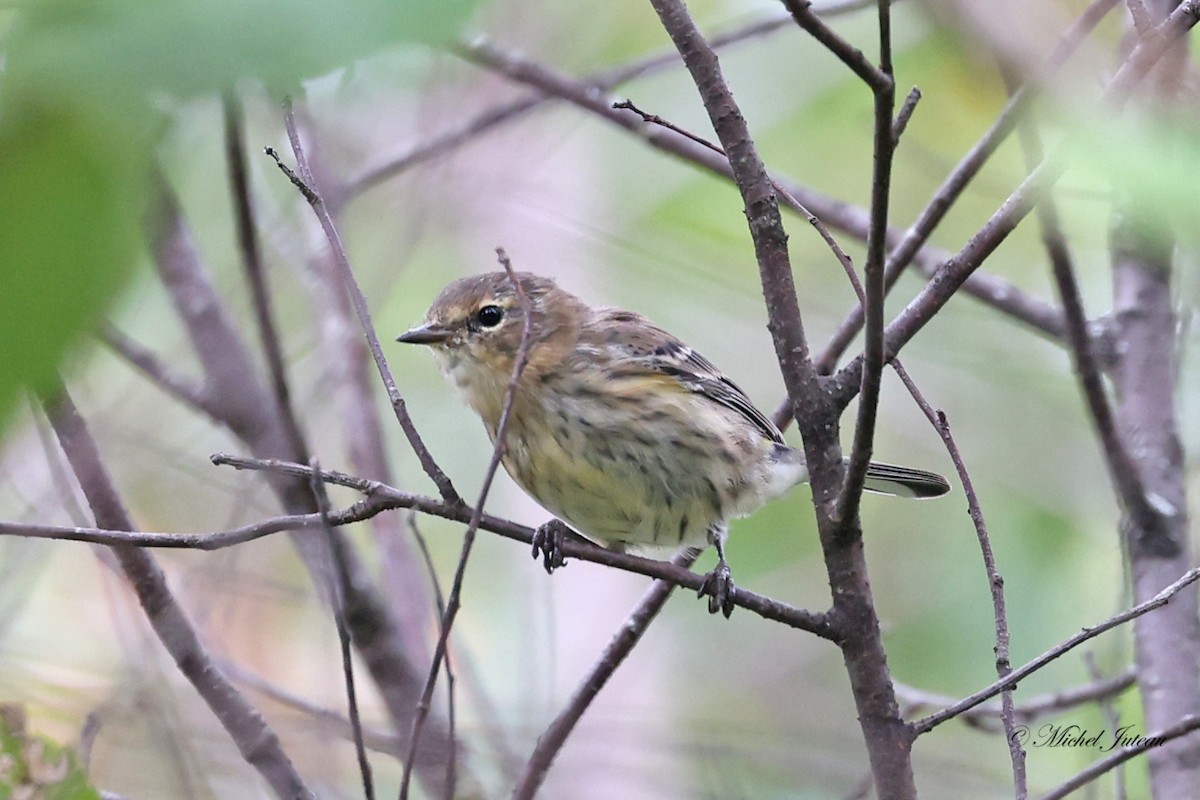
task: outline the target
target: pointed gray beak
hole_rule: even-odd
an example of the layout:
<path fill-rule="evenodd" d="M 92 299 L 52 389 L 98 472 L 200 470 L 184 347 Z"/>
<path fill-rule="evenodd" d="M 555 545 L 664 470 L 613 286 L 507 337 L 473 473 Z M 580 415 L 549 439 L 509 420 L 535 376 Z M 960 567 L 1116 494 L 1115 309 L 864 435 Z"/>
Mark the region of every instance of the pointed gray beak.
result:
<path fill-rule="evenodd" d="M 396 342 L 427 345 L 443 343 L 452 336 L 453 330 L 431 323 L 419 326 L 415 327 L 397 337 Z"/>

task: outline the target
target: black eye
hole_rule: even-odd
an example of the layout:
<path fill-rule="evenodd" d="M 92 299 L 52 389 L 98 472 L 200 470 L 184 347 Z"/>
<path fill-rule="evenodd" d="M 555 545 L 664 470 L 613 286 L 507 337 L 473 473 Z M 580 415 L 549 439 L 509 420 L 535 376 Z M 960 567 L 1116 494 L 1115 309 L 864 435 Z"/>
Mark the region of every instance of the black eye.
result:
<path fill-rule="evenodd" d="M 476 314 L 476 319 L 480 326 L 484 328 L 492 328 L 498 325 L 503 320 L 504 314 L 503 310 L 499 306 L 493 305 L 488 305 L 481 308 Z"/>

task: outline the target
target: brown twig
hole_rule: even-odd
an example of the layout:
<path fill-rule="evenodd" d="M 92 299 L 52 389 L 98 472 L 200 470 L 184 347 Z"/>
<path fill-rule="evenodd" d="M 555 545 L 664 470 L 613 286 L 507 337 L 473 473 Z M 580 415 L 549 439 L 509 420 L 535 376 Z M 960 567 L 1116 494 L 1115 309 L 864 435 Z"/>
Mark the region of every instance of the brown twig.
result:
<path fill-rule="evenodd" d="M 1039 94 L 1042 83 L 1065 63 L 1118 0 L 1096 0 L 1063 35 L 1053 53 L 1036 75 L 1013 93 L 1005 107 L 982 137 L 976 142 L 947 176 L 913 223 L 893 245 L 885 271 L 885 286 L 889 290 L 894 286 L 903 272 L 926 245 L 931 235 L 992 155 L 1014 130 L 1016 124 Z M 827 375 L 832 370 L 863 324 L 862 307 L 855 307 L 847 316 L 816 360 L 818 370 Z M 1055 328 L 1055 336 L 1062 336 L 1063 327 L 1060 321 Z"/>
<path fill-rule="evenodd" d="M 1049 715 L 1058 714 L 1085 704 L 1104 700 L 1117 696 L 1135 685 L 1137 678 L 1135 670 L 1130 669 L 1121 674 L 1080 686 L 1032 697 L 1013 707 L 1014 720 L 1024 723 L 1028 723 Z M 897 693 L 910 712 L 932 707 L 947 707 L 955 704 L 958 699 L 946 695 L 932 693 L 897 683 Z M 983 703 L 961 713 L 960 717 L 966 722 L 981 727 L 984 722 L 998 718 L 1005 712 L 1002 706 L 990 703 Z"/>
<path fill-rule="evenodd" d="M 865 320 L 864 359 L 854 433 L 844 481 L 837 505 L 836 518 L 842 536 L 853 535 L 859 527 L 856 521 L 872 453 L 884 364 L 884 306 L 886 291 L 884 275 L 893 160 L 897 141 L 893 131 L 895 108 L 895 84 L 891 55 L 890 8 L 887 0 L 878 3 L 881 78 L 868 82 L 874 97 L 874 126 L 870 214 L 861 306 Z"/>
<path fill-rule="evenodd" d="M 459 51 L 464 58 L 564 100 L 600 117 L 642 140 L 645 144 L 726 179 L 732 179 L 729 161 L 707 148 L 664 129 L 645 125 L 611 107 L 616 98 L 602 96 L 586 85 L 510 52 L 505 52 L 488 43 L 476 42 Z M 982 271 L 974 271 L 961 286 L 964 293 L 1054 339 L 1063 336 L 1062 316 L 1052 305 L 1028 294 L 1009 282 Z M 822 194 L 786 178 L 775 176 L 771 180 L 780 191 L 779 196 L 788 206 L 810 220 L 814 216 L 830 227 L 865 241 L 869 225 L 867 212 L 848 203 Z M 917 252 L 914 261 L 926 276 L 932 276 L 951 257 L 950 253 L 926 243 Z M 784 428 L 790 421 L 790 406 L 774 416 L 776 424 Z M 889 246 L 894 246 L 904 236 L 901 230 L 891 227 L 888 232 Z M 848 336 L 852 340 L 858 329 L 857 324 Z"/>
<path fill-rule="evenodd" d="M 832 30 L 814 11 L 811 3 L 804 0 L 784 0 L 784 4 L 796 23 L 838 58 L 876 93 L 891 83 L 891 76 L 882 68 L 878 67 L 865 57 L 863 53 Z"/>
<path fill-rule="evenodd" d="M 887 327 L 885 334 L 887 356 L 891 358 L 933 318 L 958 290 L 969 275 L 983 263 L 1033 209 L 1043 193 L 1053 186 L 1064 170 L 1060 159 L 1051 153 L 1034 169 L 962 249 L 941 267 L 931 281 Z M 1120 113 L 1132 91 L 1175 42 L 1200 21 L 1200 0 L 1184 0 L 1166 21 L 1142 38 L 1109 83 L 1105 91 L 1105 107 L 1112 113 Z M 860 356 L 839 372 L 833 381 L 835 401 L 844 406 L 857 392 L 864 361 Z M 1063 152 L 1068 142 L 1061 143 L 1057 152 Z"/>
<path fill-rule="evenodd" d="M 333 557 L 335 573 L 331 588 L 333 614 L 340 647 L 340 654 L 346 693 L 348 714 L 357 761 L 366 800 L 374 800 L 375 794 L 370 763 L 366 753 L 355 684 L 350 636 L 345 621 L 345 598 L 350 581 L 350 573 L 345 555 L 345 542 L 335 531 L 330 518 L 331 509 L 325 483 L 321 480 L 319 462 L 314 458 L 311 462 L 312 471 L 309 484 L 315 500 L 320 521 L 320 526 Z"/>
<path fill-rule="evenodd" d="M 897 359 L 892 362 L 892 366 L 921 410 L 940 435 L 953 463 L 968 502 L 968 513 L 974 526 L 984 562 L 993 608 L 995 636 L 995 668 L 1001 681 L 1011 674 L 1010 643 L 1003 578 L 997 566 L 982 508 L 964 460 L 953 436 L 946 416 L 941 410 L 935 410 Z M 1002 690 L 1000 716 L 1009 747 L 1017 799 L 1024 800 L 1028 793 L 1024 751 L 1016 734 L 1016 719 L 1012 687 Z"/>
<path fill-rule="evenodd" d="M 840 642 L 876 786 L 882 799 L 915 797 L 908 731 L 901 722 L 891 683 L 861 546 L 861 528 L 856 519 L 835 519 L 842 469 L 836 417 L 810 358 L 797 300 L 777 193 L 734 97 L 722 74 L 716 56 L 697 28 L 682 0 L 651 0 L 663 26 L 681 54 L 728 159 L 732 177 L 741 195 L 759 268 L 771 335 L 784 381 L 802 437 L 813 490 L 813 499 L 833 600 L 831 616 L 844 635 Z M 889 110 L 886 139 L 891 142 Z"/>
<path fill-rule="evenodd" d="M 830 248 L 853 282 L 857 281 L 851 259 L 822 221 L 794 197 L 783 184 L 771 177 L 772 186 L 786 206 L 802 216 L 818 233 Z M 695 143 L 727 159 L 726 153 L 722 147 L 703 138 L 673 123 L 658 115 L 645 112 L 629 99 L 612 103 L 613 110 L 629 110 L 641 117 L 645 123 L 666 128 Z M 862 295 L 860 286 L 859 295 L 861 301 Z"/>
<path fill-rule="evenodd" d="M 392 405 L 397 420 L 425 472 L 437 487 L 443 499 L 450 503 L 462 501 L 450 480 L 440 468 L 426 447 L 408 413 L 405 401 L 399 391 L 388 367 L 372 323 L 369 308 L 358 284 L 336 227 L 322 198 L 313 185 L 289 102 L 285 110 L 285 123 L 299 173 L 294 172 L 284 164 L 272 148 L 267 148 L 266 152 L 306 199 L 320 223 L 331 248 L 346 290 L 350 295 L 357 315 Z"/>
<path fill-rule="evenodd" d="M 625 620 L 596 663 L 563 708 L 540 737 L 511 795 L 512 800 L 532 800 L 567 738 L 591 703 L 615 671 L 626 659 L 677 587 L 666 581 L 656 580 L 647 590 L 635 608 Z M 682 569 L 689 568 L 701 552 L 696 549 L 685 549 L 671 559 L 670 563 Z"/>
<path fill-rule="evenodd" d="M 1200 729 L 1200 716 L 1188 715 L 1175 724 L 1159 731 L 1149 734 L 1134 745 L 1126 746 L 1095 763 L 1050 791 L 1040 796 L 1039 800 L 1061 800 L 1115 767 L 1151 749 Z"/>
<path fill-rule="evenodd" d="M 186 549 L 215 550 L 285 531 L 315 530 L 321 524 L 318 514 L 280 516 L 230 531 L 211 533 L 148 533 L 84 527 L 32 525 L 22 523 L 0 522 L 0 535 L 90 542 L 99 544 Z M 321 480 L 360 491 L 367 497 L 352 507 L 329 514 L 334 525 L 343 525 L 368 519 L 387 510 L 408 509 L 467 524 L 475 513 L 468 505 L 449 505 L 435 498 L 408 493 L 379 482 L 323 469 Z M 615 551 L 590 544 L 568 540 L 563 545 L 565 556 L 662 580 L 696 591 L 703 585 L 704 577 L 666 562 Z M 825 614 L 806 611 L 738 587 L 732 594 L 734 604 L 760 616 L 813 634 L 836 643 L 841 635 Z M 212 459 L 215 464 L 305 478 L 312 474 L 308 466 L 272 459 L 248 459 L 218 454 Z M 531 528 L 486 513 L 481 516 L 480 528 L 528 546 L 532 543 L 535 531 Z"/>
<path fill-rule="evenodd" d="M 401 800 L 406 800 L 416 751 L 425 718 L 428 714 L 436 681 L 447 646 L 448 637 L 460 605 L 460 598 L 466 567 L 476 534 L 482 521 L 483 509 L 493 481 L 507 447 L 506 439 L 514 398 L 529 355 L 530 331 L 533 316 L 532 307 L 512 267 L 509 257 L 502 248 L 497 248 L 497 257 L 514 288 L 523 316 L 523 325 L 520 341 L 507 387 L 495 435 L 495 443 L 479 497 L 465 532 L 461 551 L 441 622 L 441 629 L 423 694 L 414 721 L 409 756 L 406 760 L 399 796 Z"/>
<path fill-rule="evenodd" d="M 1172 597 L 1200 579 L 1200 568 L 1195 568 L 1186 573 L 1151 599 L 1130 608 L 1094 626 L 1088 627 L 1013 671 L 1005 679 L 999 680 L 951 706 L 910 724 L 914 736 L 918 736 L 999 694 L 1006 689 L 1017 686 L 1018 682 L 1086 641 L 1167 604 Z"/>
<path fill-rule="evenodd" d="M 203 379 L 221 423 L 259 458 L 284 458 L 290 448 L 270 394 L 251 355 L 198 254 L 174 196 L 164 186 L 152 207 L 157 225 L 152 228 L 156 264 L 165 287 L 203 369 Z M 422 681 L 410 659 L 399 629 L 352 550 L 348 551 L 355 577 L 348 588 L 346 621 L 352 629 L 352 638 L 398 730 L 407 730 Z M 268 474 L 266 479 L 288 516 L 304 515 L 315 529 L 318 519 L 306 476 Z M 296 533 L 290 537 L 322 594 L 325 587 L 330 555 L 319 538 Z M 440 724 L 436 737 L 426 736 L 431 745 L 423 750 L 420 776 L 427 785 L 441 790 L 441 757 L 446 751 L 447 732 Z"/>
<path fill-rule="evenodd" d="M 152 628 L 183 674 L 193 685 L 233 740 L 245 760 L 253 766 L 281 799 L 316 798 L 282 748 L 278 737 L 261 716 L 223 675 L 200 640 L 197 632 L 174 598 L 160 568 L 149 553 L 141 548 L 119 545 L 113 551 Z M 65 388 L 59 385 L 43 403 L 62 448 L 87 499 L 97 523 L 111 528 L 132 531 L 134 526 L 110 478 L 94 441 Z"/>

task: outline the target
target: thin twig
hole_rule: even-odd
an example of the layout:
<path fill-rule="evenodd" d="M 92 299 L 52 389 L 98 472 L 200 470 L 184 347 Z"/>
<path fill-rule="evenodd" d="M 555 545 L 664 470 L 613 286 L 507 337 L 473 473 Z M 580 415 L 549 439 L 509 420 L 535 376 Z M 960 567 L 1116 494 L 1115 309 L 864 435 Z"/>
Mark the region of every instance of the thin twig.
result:
<path fill-rule="evenodd" d="M 892 125 L 892 136 L 894 144 L 898 144 L 922 96 L 920 89 L 914 86 L 907 95 Z"/>
<path fill-rule="evenodd" d="M 1151 749 L 1200 729 L 1200 716 L 1188 715 L 1172 726 L 1140 738 L 1137 743 L 1125 747 L 1096 762 L 1067 781 L 1040 796 L 1039 800 L 1061 800 L 1115 767 Z"/>
<path fill-rule="evenodd" d="M 151 533 L 67 526 L 53 526 L 0 522 L 0 535 L 79 541 L 113 545 L 127 544 L 140 547 L 215 550 L 285 531 L 316 530 L 322 522 L 316 513 L 276 517 L 237 529 L 213 533 Z M 368 519 L 387 510 L 408 509 L 467 524 L 476 511 L 466 504 L 449 505 L 436 498 L 408 493 L 377 481 L 353 477 L 339 472 L 321 471 L 321 480 L 365 493 L 366 499 L 346 509 L 330 513 L 330 519 L 337 526 Z M 679 569 L 667 562 L 619 552 L 592 544 L 568 540 L 562 545 L 565 556 L 657 579 L 664 579 L 684 588 L 699 590 L 705 578 L 689 570 Z M 736 586 L 730 598 L 734 604 L 760 616 L 808 632 L 837 643 L 841 634 L 825 614 L 803 610 Z M 248 459 L 216 454 L 212 460 L 216 464 L 306 478 L 313 473 L 308 466 L 271 459 Z M 480 528 L 528 546 L 533 542 L 534 529 L 486 513 L 481 516 Z"/>
<path fill-rule="evenodd" d="M 524 83 L 568 102 L 611 123 L 652 147 L 726 179 L 732 179 L 729 161 L 707 148 L 663 129 L 647 126 L 611 108 L 617 98 L 603 96 L 587 85 L 511 52 L 503 51 L 488 42 L 474 42 L 459 51 L 464 58 L 495 71 L 514 81 Z M 971 274 L 962 286 L 964 292 L 991 307 L 1018 320 L 1053 339 L 1060 339 L 1064 333 L 1061 315 L 1053 306 L 1029 294 L 1007 281 L 980 270 Z M 780 176 L 773 176 L 772 181 L 782 201 L 810 221 L 817 217 L 826 225 L 862 240 L 866 240 L 869 224 L 867 211 Z M 913 259 L 926 277 L 931 277 L 952 255 L 925 242 Z M 775 423 L 782 429 L 791 423 L 790 405 L 774 416 Z M 889 247 L 903 239 L 904 232 L 896 227 L 888 230 Z M 838 351 L 842 352 L 856 334 L 861 321 L 860 316 Z M 817 362 L 822 375 L 831 372 L 835 364 L 823 368 L 824 355 Z M 856 305 L 854 313 L 861 313 Z"/>
<path fill-rule="evenodd" d="M 771 184 L 785 205 L 806 219 L 828 245 L 843 268 L 851 277 L 852 282 L 856 281 L 853 264 L 849 256 L 823 222 L 807 208 L 781 183 L 772 177 Z M 641 117 L 645 123 L 665 128 L 719 155 L 727 160 L 727 155 L 722 147 L 675 124 L 656 114 L 651 114 L 642 110 L 630 100 L 626 99 L 612 104 L 613 110 L 629 110 Z M 862 294 L 860 289 L 859 295 L 861 300 Z"/>
<path fill-rule="evenodd" d="M 485 474 L 479 497 L 464 535 L 462 548 L 441 621 L 441 629 L 423 694 L 414 719 L 409 756 L 406 760 L 399 796 L 400 800 L 407 799 L 415 755 L 425 719 L 428 714 L 433 692 L 447 646 L 448 637 L 460 605 L 460 598 L 466 567 L 476 534 L 482 521 L 483 508 L 495 476 L 506 450 L 507 430 L 518 385 L 529 356 L 530 336 L 533 314 L 531 305 L 505 251 L 497 247 L 497 257 L 513 285 L 523 316 L 522 332 L 511 375 L 505 392 L 503 405 L 497 426 L 492 456 Z"/>
<path fill-rule="evenodd" d="M 1024 723 L 1032 722 L 1042 717 L 1059 714 L 1086 704 L 1106 700 L 1119 695 L 1135 685 L 1137 678 L 1135 670 L 1129 668 L 1124 673 L 1087 684 L 1031 697 L 1013 707 L 1014 720 Z M 897 694 L 910 712 L 936 707 L 946 707 L 956 703 L 958 699 L 943 694 L 928 692 L 897 682 Z M 982 703 L 964 712 L 959 716 L 967 723 L 990 730 L 996 729 L 991 724 L 1005 712 L 1001 705 L 993 703 Z"/>
<path fill-rule="evenodd" d="M 893 117 L 895 113 L 895 84 L 891 59 L 890 13 L 889 0 L 881 0 L 878 4 L 881 79 L 870 83 L 874 98 L 874 125 L 870 217 L 864 270 L 862 307 L 865 320 L 864 363 L 861 379 L 853 440 L 835 517 L 838 522 L 839 536 L 850 536 L 859 528 L 856 522 L 872 453 L 884 364 L 884 305 L 886 292 L 884 271 L 887 251 L 887 235 L 891 190 L 892 168 L 896 143 L 893 131 Z"/>
<path fill-rule="evenodd" d="M 1020 88 L 1013 93 L 1006 105 L 989 128 L 946 177 L 913 223 L 893 246 L 885 271 L 885 286 L 889 290 L 894 286 L 905 269 L 925 246 L 933 233 L 991 156 L 1014 130 L 1016 124 L 1039 94 L 1041 85 L 1065 63 L 1118 0 L 1096 0 L 1064 34 L 1044 66 Z M 816 360 L 818 370 L 827 375 L 857 334 L 863 323 L 862 307 L 855 307 L 850 312 Z"/>
<path fill-rule="evenodd" d="M 214 402 L 206 386 L 199 381 L 182 374 L 168 362 L 121 331 L 111 324 L 106 324 L 100 329 L 99 336 L 106 345 L 146 375 L 169 394 L 220 423 L 222 413 L 219 404 Z"/>
<path fill-rule="evenodd" d="M 897 359 L 892 362 L 892 366 L 926 417 L 939 433 L 954 465 L 968 502 L 968 512 L 974 526 L 982 554 L 993 606 L 995 637 L 995 667 L 998 676 L 1002 681 L 1012 673 L 1010 639 L 1004 590 L 1004 580 L 997 566 L 984 515 L 964 460 L 953 436 L 946 416 L 941 410 L 935 410 Z M 1028 794 L 1024 751 L 1016 731 L 1016 718 L 1012 688 L 1006 688 L 1001 694 L 1000 716 L 1009 746 L 1017 800 L 1024 800 Z"/>
<path fill-rule="evenodd" d="M 177 202 L 168 188 L 160 181 L 161 190 L 151 209 L 156 212 L 152 229 L 157 269 L 203 368 L 203 380 L 220 414 L 219 420 L 258 457 L 283 458 L 291 451 L 269 390 L 264 386 L 260 372 L 200 258 Z M 355 577 L 348 588 L 346 622 L 352 629 L 352 638 L 384 701 L 397 730 L 407 730 L 422 682 L 397 625 L 352 550 L 347 550 L 348 562 L 353 564 Z M 308 518 L 299 527 L 315 528 L 320 524 L 306 475 L 267 474 L 267 481 L 287 514 Z M 290 536 L 319 590 L 325 590 L 329 553 L 319 538 L 297 533 Z M 443 775 L 432 772 L 445 750 L 446 730 L 439 724 L 436 737 L 426 737 L 432 744 L 424 750 L 420 773 L 428 786 L 440 788 Z"/>
<path fill-rule="evenodd" d="M 587 676 L 539 739 L 512 793 L 512 800 L 532 800 L 543 782 L 548 771 L 568 737 L 584 713 L 615 671 L 626 659 L 677 587 L 669 582 L 656 580 L 647 590 L 635 608 L 625 620 Z M 672 557 L 671 564 L 684 569 L 689 568 L 701 552 L 697 549 L 689 548 Z"/>
<path fill-rule="evenodd" d="M 681 0 L 650 0 L 660 21 L 680 53 L 728 158 L 729 170 L 741 195 L 759 269 L 770 331 L 784 382 L 803 441 L 813 492 L 813 502 L 833 599 L 832 615 L 844 634 L 840 642 L 876 786 L 882 800 L 916 797 L 911 762 L 911 738 L 901 722 L 891 683 L 862 549 L 854 545 L 861 532 L 857 519 L 837 521 L 835 517 L 842 467 L 835 414 L 812 363 L 798 303 L 777 192 L 716 58 Z M 891 113 L 886 125 L 889 145 Z M 810 21 L 810 31 L 823 29 Z M 827 47 L 838 41 L 825 37 Z"/>
<path fill-rule="evenodd" d="M 268 288 L 251 202 L 248 174 L 242 130 L 243 125 L 241 107 L 231 90 L 223 96 L 224 137 L 227 167 L 234 208 L 234 217 L 243 268 L 249 282 L 260 342 L 266 361 L 277 411 L 291 450 L 291 458 L 300 461 L 307 460 L 308 449 L 291 401 L 282 345 L 275 325 L 271 294 Z"/>
<path fill-rule="evenodd" d="M 882 69 L 871 63 L 860 50 L 848 42 L 830 28 L 824 22 L 814 11 L 811 3 L 804 0 L 784 0 L 784 4 L 798 25 L 806 31 L 838 58 L 872 89 L 875 93 L 892 81 L 890 76 Z"/>
<path fill-rule="evenodd" d="M 439 467 L 418 433 L 389 369 L 371 320 L 369 308 L 359 286 L 335 225 L 323 200 L 311 181 L 303 178 L 309 171 L 295 122 L 290 102 L 285 107 L 285 123 L 300 175 L 283 164 L 278 155 L 271 147 L 265 151 L 303 195 L 317 217 L 325 233 L 341 275 L 344 287 L 351 297 L 354 307 L 400 426 L 425 472 L 435 484 L 444 500 L 450 503 L 462 501 L 449 478 Z"/>
<path fill-rule="evenodd" d="M 1045 191 L 1052 187 L 1064 170 L 1061 155 L 1065 153 L 1070 142 L 1068 137 L 1027 176 L 960 251 L 942 266 L 928 284 L 888 326 L 885 332 L 887 356 L 892 358 L 940 311 L 966 280 L 995 250 L 1033 209 Z M 1133 90 L 1178 39 L 1200 21 L 1200 0 L 1184 0 L 1166 21 L 1142 38 L 1110 81 L 1104 93 L 1104 104 L 1107 112 L 1115 114 L 1122 110 Z M 837 403 L 844 406 L 858 392 L 864 360 L 859 356 L 837 374 L 831 387 Z"/>
<path fill-rule="evenodd" d="M 311 462 L 312 470 L 309 485 L 315 499 L 321 523 L 321 527 L 332 554 L 336 572 L 331 590 L 333 614 L 339 641 L 344 683 L 346 688 L 348 714 L 357 760 L 366 800 L 374 800 L 375 796 L 371 767 L 366 752 L 354 678 L 351 642 L 345 619 L 345 596 L 350 577 L 344 554 L 344 544 L 333 528 L 330 517 L 330 504 L 325 484 L 320 478 L 321 469 L 315 457 Z"/>
<path fill-rule="evenodd" d="M 1167 604 L 1173 596 L 1200 579 L 1200 568 L 1193 568 L 1153 597 L 1092 627 L 1088 627 L 1013 671 L 1005 679 L 999 680 L 951 706 L 910 724 L 913 734 L 918 736 L 978 705 L 1010 687 L 1014 687 L 1023 679 L 1083 643 L 1110 630 Z"/>

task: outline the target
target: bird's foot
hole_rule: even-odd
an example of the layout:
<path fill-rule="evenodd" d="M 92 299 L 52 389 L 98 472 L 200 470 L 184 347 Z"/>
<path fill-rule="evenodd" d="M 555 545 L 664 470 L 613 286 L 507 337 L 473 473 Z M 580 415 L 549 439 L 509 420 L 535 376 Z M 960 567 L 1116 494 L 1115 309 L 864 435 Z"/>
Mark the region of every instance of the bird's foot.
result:
<path fill-rule="evenodd" d="M 532 541 L 532 557 L 536 559 L 541 557 L 546 571 L 551 574 L 555 569 L 567 565 L 561 546 L 571 533 L 570 528 L 560 520 L 554 519 L 538 527 Z"/>
<path fill-rule="evenodd" d="M 698 597 L 708 596 L 708 611 L 713 614 L 720 612 L 728 619 L 731 615 L 734 605 L 732 597 L 735 587 L 728 564 L 723 559 L 718 562 L 716 567 L 705 576 L 704 581 L 697 593 Z"/>

